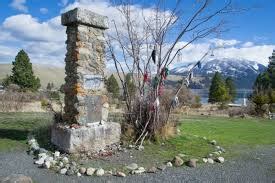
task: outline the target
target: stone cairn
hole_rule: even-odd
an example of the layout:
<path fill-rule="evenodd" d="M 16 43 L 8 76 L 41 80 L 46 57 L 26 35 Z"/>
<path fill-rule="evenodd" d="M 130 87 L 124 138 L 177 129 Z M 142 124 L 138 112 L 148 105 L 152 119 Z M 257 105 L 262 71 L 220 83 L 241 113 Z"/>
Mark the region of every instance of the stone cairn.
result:
<path fill-rule="evenodd" d="M 60 149 L 70 153 L 73 152 L 87 150 L 99 150 L 110 144 L 119 142 L 120 136 L 120 124 L 112 122 L 107 122 L 108 118 L 108 99 L 106 95 L 106 90 L 104 84 L 105 58 L 104 31 L 108 28 L 107 21 L 107 17 L 102 16 L 82 8 L 77 8 L 62 14 L 61 20 L 63 26 L 67 26 L 66 34 L 67 32 L 67 52 L 65 60 L 66 66 L 65 65 L 66 74 L 64 91 L 65 90 L 65 110 L 64 118 L 67 124 L 78 128 L 66 128 L 56 125 L 53 127 L 52 134 L 52 142 L 60 148 Z"/>

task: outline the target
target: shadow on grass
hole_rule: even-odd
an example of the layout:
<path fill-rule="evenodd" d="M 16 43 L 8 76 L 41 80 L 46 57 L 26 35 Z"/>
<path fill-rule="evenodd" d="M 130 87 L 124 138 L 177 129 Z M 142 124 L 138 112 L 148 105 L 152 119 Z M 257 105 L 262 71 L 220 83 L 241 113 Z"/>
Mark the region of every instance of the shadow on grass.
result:
<path fill-rule="evenodd" d="M 44 148 L 51 151 L 55 149 L 53 145 L 51 143 L 51 125 L 46 125 L 48 126 L 43 126 L 35 129 L 31 134 L 35 137 L 40 147 Z"/>
<path fill-rule="evenodd" d="M 2 138 L 14 140 L 18 140 L 18 141 L 22 140 L 26 140 L 29 132 L 28 130 L 24 130 L 12 129 L 0 129 L 0 139 Z"/>

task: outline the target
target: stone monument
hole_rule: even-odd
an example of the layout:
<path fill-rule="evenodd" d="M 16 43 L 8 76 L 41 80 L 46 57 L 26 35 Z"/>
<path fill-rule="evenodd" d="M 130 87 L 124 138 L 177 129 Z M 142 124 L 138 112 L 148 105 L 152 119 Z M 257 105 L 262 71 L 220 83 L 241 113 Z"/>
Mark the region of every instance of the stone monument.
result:
<path fill-rule="evenodd" d="M 104 30 L 108 29 L 107 18 L 82 8 L 76 8 L 63 14 L 61 18 L 62 25 L 67 26 L 66 34 L 67 32 L 67 52 L 65 60 L 66 65 L 65 68 L 66 74 L 64 90 L 65 90 L 65 99 L 64 118 L 66 123 L 72 125 L 63 125 L 59 124 L 53 125 L 51 141 L 54 144 L 62 150 L 69 153 L 73 153 L 79 151 L 96 151 L 101 149 L 108 145 L 119 142 L 120 138 L 121 128 L 119 123 L 107 122 L 108 118 L 108 100 L 104 84 L 105 59 Z"/>

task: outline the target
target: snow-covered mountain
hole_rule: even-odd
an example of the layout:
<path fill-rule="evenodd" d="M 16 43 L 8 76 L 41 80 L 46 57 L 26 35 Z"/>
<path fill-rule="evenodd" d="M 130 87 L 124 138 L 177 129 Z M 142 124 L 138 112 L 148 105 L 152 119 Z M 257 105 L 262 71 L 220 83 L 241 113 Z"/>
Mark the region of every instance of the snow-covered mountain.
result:
<path fill-rule="evenodd" d="M 232 77 L 235 81 L 237 87 L 240 88 L 250 88 L 252 87 L 255 80 L 259 73 L 263 72 L 266 68 L 264 65 L 258 63 L 258 62 L 240 59 L 215 59 L 213 60 L 208 61 L 204 61 L 203 60 L 201 69 L 195 68 L 194 71 L 194 77 L 199 76 L 203 78 L 205 78 L 200 84 L 204 85 L 204 87 L 208 87 L 209 85 L 210 79 L 213 75 L 216 72 L 220 72 L 224 77 L 228 77 L 228 76 Z M 189 69 L 193 67 L 195 62 L 191 63 L 193 62 L 185 64 L 177 65 L 171 70 L 171 74 L 178 75 L 182 75 L 186 74 L 189 70 Z"/>

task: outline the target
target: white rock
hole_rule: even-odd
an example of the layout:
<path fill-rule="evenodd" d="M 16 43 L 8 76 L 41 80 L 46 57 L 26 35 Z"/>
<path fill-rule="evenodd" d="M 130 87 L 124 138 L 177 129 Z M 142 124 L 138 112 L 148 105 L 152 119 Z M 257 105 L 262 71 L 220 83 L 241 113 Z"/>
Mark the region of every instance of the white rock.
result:
<path fill-rule="evenodd" d="M 47 157 L 47 154 L 45 153 L 39 153 L 38 156 L 39 159 L 43 158 L 44 159 L 48 158 Z"/>
<path fill-rule="evenodd" d="M 127 166 L 125 167 L 130 170 L 134 170 L 138 168 L 138 165 L 136 163 L 132 163 Z"/>
<path fill-rule="evenodd" d="M 53 166 L 57 164 L 57 162 L 58 161 L 54 160 L 52 161 L 51 162 L 51 166 Z"/>
<path fill-rule="evenodd" d="M 169 167 L 173 167 L 172 163 L 171 162 L 167 162 L 166 166 Z"/>
<path fill-rule="evenodd" d="M 202 138 L 205 140 L 207 140 L 207 138 L 205 137 Z"/>
<path fill-rule="evenodd" d="M 87 167 L 86 174 L 89 176 L 91 176 L 95 173 L 96 169 L 91 167 L 89 167 L 88 169 Z"/>
<path fill-rule="evenodd" d="M 60 157 L 60 152 L 59 151 L 55 151 L 54 156 L 56 158 Z"/>
<path fill-rule="evenodd" d="M 64 165 L 64 163 L 60 161 L 59 163 L 59 167 L 63 167 Z"/>
<path fill-rule="evenodd" d="M 45 161 L 49 161 L 50 162 L 54 160 L 53 157 L 49 157 L 51 156 L 47 157 L 46 156 Z"/>
<path fill-rule="evenodd" d="M 222 163 L 224 163 L 225 159 L 222 157 L 218 157 L 217 160 L 217 162 Z"/>
<path fill-rule="evenodd" d="M 216 145 L 217 144 L 216 140 L 213 140 L 209 142 L 213 145 Z"/>
<path fill-rule="evenodd" d="M 35 161 L 35 164 L 39 165 L 43 165 L 45 159 L 43 158 L 38 159 L 40 160 Z"/>
<path fill-rule="evenodd" d="M 218 155 L 220 155 L 220 153 L 216 151 L 214 152 L 213 153 L 213 154 Z"/>
<path fill-rule="evenodd" d="M 69 163 L 69 159 L 66 157 L 65 156 L 62 160 L 63 163 L 65 164 Z"/>
<path fill-rule="evenodd" d="M 208 159 L 206 158 L 202 158 L 202 161 L 205 163 L 209 162 L 208 161 Z"/>
<path fill-rule="evenodd" d="M 140 167 L 136 170 L 134 170 L 133 169 L 132 174 L 140 174 L 145 172 L 146 171 L 144 167 Z"/>
<path fill-rule="evenodd" d="M 78 172 L 77 175 L 79 178 L 81 175 L 81 173 Z"/>
<path fill-rule="evenodd" d="M 96 176 L 103 176 L 105 172 L 104 171 L 102 168 L 98 169 L 96 172 Z"/>
<path fill-rule="evenodd" d="M 126 177 L 126 174 L 122 172 L 117 172 L 116 176 L 121 177 Z"/>
<path fill-rule="evenodd" d="M 138 150 L 141 151 L 145 150 L 144 149 L 144 146 L 138 146 Z"/>
<path fill-rule="evenodd" d="M 207 161 L 208 163 L 213 164 L 214 162 L 215 161 L 211 158 L 208 158 Z"/>
<path fill-rule="evenodd" d="M 67 170 L 66 168 L 62 168 L 60 171 L 60 174 L 64 174 L 62 175 L 66 174 Z"/>
<path fill-rule="evenodd" d="M 46 161 L 44 164 L 47 169 L 49 169 L 51 166 L 51 162 L 50 161 Z"/>
<path fill-rule="evenodd" d="M 33 137 L 32 139 L 28 140 L 28 144 L 31 145 L 37 142 L 36 141 Z"/>

